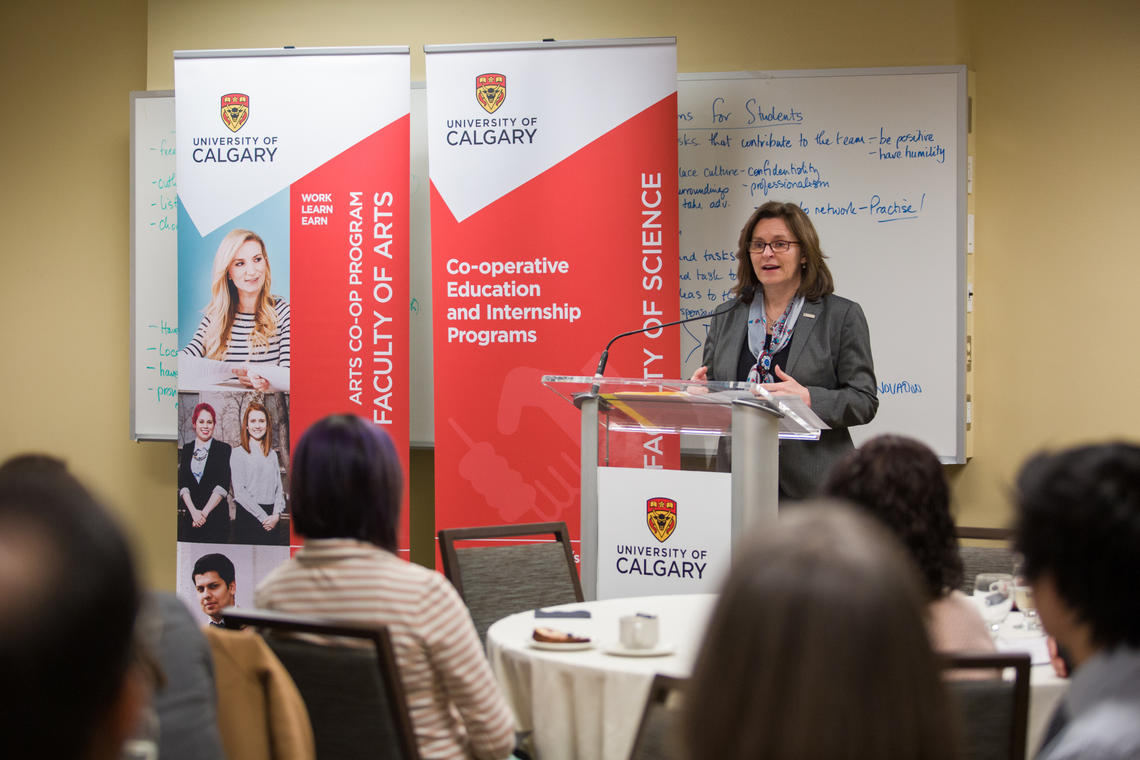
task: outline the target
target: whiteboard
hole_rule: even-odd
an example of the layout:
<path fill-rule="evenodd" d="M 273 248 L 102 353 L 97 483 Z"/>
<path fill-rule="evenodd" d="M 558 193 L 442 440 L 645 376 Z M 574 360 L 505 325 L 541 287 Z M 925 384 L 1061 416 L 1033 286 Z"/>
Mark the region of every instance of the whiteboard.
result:
<path fill-rule="evenodd" d="M 817 229 L 840 295 L 859 302 L 868 318 L 881 405 L 872 424 L 851 429 L 857 444 L 872 435 L 889 432 L 910 435 L 928 444 L 944 462 L 965 462 L 965 181 L 967 113 L 965 66 L 927 68 L 724 73 L 680 75 L 678 93 L 678 124 L 681 251 L 681 317 L 699 316 L 727 299 L 736 279 L 735 253 L 741 228 L 754 208 L 769 200 L 794 201 L 806 210 Z M 681 330 L 683 377 L 699 366 L 708 323 L 695 321 Z"/>
<path fill-rule="evenodd" d="M 176 440 L 177 379 L 176 356 L 178 349 L 177 320 L 177 191 L 175 179 L 174 100 L 172 91 L 130 92 L 130 238 L 131 278 L 130 352 L 131 370 L 130 436 L 134 440 Z"/>

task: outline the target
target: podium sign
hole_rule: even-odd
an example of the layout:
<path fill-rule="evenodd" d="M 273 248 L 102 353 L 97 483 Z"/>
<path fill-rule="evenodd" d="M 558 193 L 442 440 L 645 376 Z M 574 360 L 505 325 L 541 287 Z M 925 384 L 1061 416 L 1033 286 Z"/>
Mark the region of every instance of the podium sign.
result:
<path fill-rule="evenodd" d="M 543 383 L 581 409 L 581 571 L 583 592 L 587 599 L 660 594 L 676 594 L 715 590 L 728 568 L 733 541 L 751 527 L 775 519 L 778 499 L 778 438 L 816 440 L 826 425 L 797 398 L 774 397 L 759 386 L 743 383 L 544 376 Z M 666 459 L 647 458 L 641 468 L 630 468 L 623 437 L 648 435 L 664 441 L 667 436 L 681 440 L 679 465 Z M 685 457 L 685 436 L 694 441 L 732 437 L 731 455 L 718 451 L 701 465 L 698 457 Z"/>
<path fill-rule="evenodd" d="M 727 572 L 731 557 L 731 477 L 729 473 L 605 467 L 598 470 L 598 501 L 597 598 L 631 597 L 659 594 L 714 593 Z"/>

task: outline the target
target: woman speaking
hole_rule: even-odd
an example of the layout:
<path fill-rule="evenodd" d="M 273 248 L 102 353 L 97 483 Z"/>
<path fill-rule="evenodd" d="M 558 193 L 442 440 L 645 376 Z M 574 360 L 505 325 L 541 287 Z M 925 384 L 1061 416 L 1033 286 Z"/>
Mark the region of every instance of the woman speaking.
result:
<path fill-rule="evenodd" d="M 703 365 L 693 374 L 693 380 L 746 381 L 757 383 L 772 393 L 796 395 L 830 426 L 817 441 L 781 441 L 779 456 L 779 489 L 781 499 L 799 500 L 814 495 L 822 485 L 833 463 L 854 446 L 847 428 L 871 421 L 878 405 L 868 326 L 859 304 L 835 295 L 833 278 L 825 262 L 815 228 L 803 210 L 793 203 L 767 202 L 755 210 L 742 229 L 737 253 L 738 265 L 735 299 L 714 312 L 703 354 Z"/>
<path fill-rule="evenodd" d="M 268 256 L 263 239 L 254 232 L 234 228 L 223 238 L 215 255 L 212 272 L 211 300 L 193 337 L 182 350 L 181 354 L 247 365 L 272 364 L 288 367 L 290 363 L 290 309 L 285 299 L 271 294 L 271 274 Z M 244 366 L 233 371 L 243 385 L 259 390 L 269 390 L 270 382 L 255 371 Z"/>

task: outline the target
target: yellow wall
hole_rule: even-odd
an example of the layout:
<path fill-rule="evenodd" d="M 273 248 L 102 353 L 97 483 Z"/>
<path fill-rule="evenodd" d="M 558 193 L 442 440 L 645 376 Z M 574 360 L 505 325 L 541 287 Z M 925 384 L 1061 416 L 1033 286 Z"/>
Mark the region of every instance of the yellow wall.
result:
<path fill-rule="evenodd" d="M 410 44 L 413 80 L 424 79 L 422 44 L 556 38 L 677 36 L 680 71 L 968 64 L 975 75 L 976 197 L 974 459 L 951 472 L 962 523 L 999 526 L 1008 518 L 1007 487 L 1020 461 L 1039 446 L 1133 434 L 1140 425 L 1140 361 L 1127 294 L 1140 278 L 1137 246 L 1126 230 L 1140 204 L 1140 149 L 1134 135 L 1140 125 L 1140 5 L 1132 0 L 1093 0 L 1077 8 L 1054 0 L 894 0 L 818 0 L 766 5 L 740 0 L 689 3 L 661 0 L 510 3 L 499 0 L 347 1 L 333 5 L 289 0 L 161 0 L 103 3 L 97 13 L 77 0 L 25 3 L 32 10 L 2 10 L 4 120 L 0 130 L 5 181 L 0 188 L 0 220 L 4 234 L 0 295 L 5 371 L 0 374 L 0 457 L 32 448 L 58 452 L 116 504 L 140 539 L 146 574 L 154 586 L 173 588 L 173 445 L 127 441 L 128 261 L 127 202 L 127 91 L 173 87 L 172 51 L 176 49 L 333 45 Z M 430 456 L 413 456 L 413 483 L 420 511 L 430 502 Z M 430 523 L 421 520 L 416 540 L 430 536 Z"/>
<path fill-rule="evenodd" d="M 151 89 L 170 88 L 173 82 L 171 52 L 176 49 L 348 45 L 407 45 L 411 47 L 413 80 L 424 80 L 423 45 L 524 40 L 677 36 L 679 71 L 884 66 L 961 63 L 964 50 L 959 3 L 904 0 L 872 0 L 857 3 L 840 0 L 807 0 L 782 3 L 777 11 L 761 17 L 759 3 L 742 0 L 699 1 L 695 0 L 536 0 L 528 4 L 506 0 L 422 0 L 418 2 L 351 0 L 321 4 L 295 0 L 205 0 L 193 3 L 176 0 L 150 0 L 148 82 Z"/>
<path fill-rule="evenodd" d="M 1075 6 L 1058 2 L 997 2 L 977 0 L 968 6 L 968 65 L 975 73 L 976 211 L 974 412 L 974 459 L 951 475 L 961 524 L 1000 525 L 1009 515 L 1006 496 L 1019 464 L 1034 450 L 1114 437 L 1140 438 L 1140 357 L 1135 300 L 1140 284 L 1140 251 L 1134 226 L 1140 202 L 1140 95 L 1140 4 L 1130 0 L 1104 0 Z"/>
<path fill-rule="evenodd" d="M 0 23 L 0 275 L 0 458 L 28 450 L 48 451 L 67 458 L 75 471 L 116 507 L 134 531 L 146 577 L 167 586 L 173 577 L 173 448 L 168 444 L 134 444 L 128 439 L 129 265 L 128 197 L 128 91 L 146 88 L 146 0 L 95 2 L 3 2 Z"/>

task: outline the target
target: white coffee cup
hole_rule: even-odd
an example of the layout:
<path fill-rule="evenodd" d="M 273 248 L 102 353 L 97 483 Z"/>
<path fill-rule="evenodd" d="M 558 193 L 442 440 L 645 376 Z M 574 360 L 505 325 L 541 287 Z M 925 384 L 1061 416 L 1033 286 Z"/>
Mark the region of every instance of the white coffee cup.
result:
<path fill-rule="evenodd" d="M 659 622 L 657 616 L 644 613 L 638 613 L 621 617 L 619 621 L 620 625 L 620 644 L 627 649 L 649 649 L 655 647 L 659 638 Z"/>

